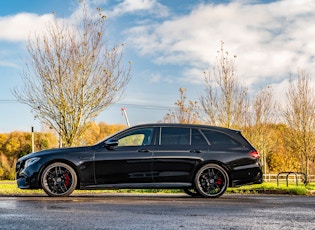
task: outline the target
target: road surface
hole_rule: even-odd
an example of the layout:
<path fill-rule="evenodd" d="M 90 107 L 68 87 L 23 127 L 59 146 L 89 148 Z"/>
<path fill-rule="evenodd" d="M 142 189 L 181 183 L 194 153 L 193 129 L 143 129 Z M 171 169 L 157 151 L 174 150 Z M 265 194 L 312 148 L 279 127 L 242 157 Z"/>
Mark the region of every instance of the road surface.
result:
<path fill-rule="evenodd" d="M 101 195 L 78 195 L 62 198 L 55 198 L 46 196 L 10 197 L 0 197 L 0 229 L 30 229 L 34 230 L 45 229 L 110 229 L 118 230 L 131 229 L 135 230 L 162 229 L 186 230 L 201 229 L 277 229 L 315 229 L 315 197 L 279 195 L 252 195 L 226 194 L 216 199 L 194 198 L 181 194 L 160 195 L 156 194 L 145 195 L 131 194 L 103 194 Z"/>

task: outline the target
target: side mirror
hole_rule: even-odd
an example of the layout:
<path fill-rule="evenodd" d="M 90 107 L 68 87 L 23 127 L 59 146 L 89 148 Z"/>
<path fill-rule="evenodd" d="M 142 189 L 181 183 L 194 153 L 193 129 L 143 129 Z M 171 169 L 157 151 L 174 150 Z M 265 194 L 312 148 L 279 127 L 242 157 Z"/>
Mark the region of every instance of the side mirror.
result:
<path fill-rule="evenodd" d="M 105 141 L 105 147 L 111 150 L 113 150 L 115 146 L 118 146 L 118 140 L 110 140 L 112 139 Z"/>

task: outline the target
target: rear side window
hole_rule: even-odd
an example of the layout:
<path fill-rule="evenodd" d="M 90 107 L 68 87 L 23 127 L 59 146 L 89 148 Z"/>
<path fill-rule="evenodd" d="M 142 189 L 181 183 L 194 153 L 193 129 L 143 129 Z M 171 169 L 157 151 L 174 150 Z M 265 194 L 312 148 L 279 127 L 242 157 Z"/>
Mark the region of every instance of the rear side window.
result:
<path fill-rule="evenodd" d="M 202 130 L 202 131 L 210 143 L 212 145 L 229 146 L 241 146 L 241 144 L 229 136 L 223 133 L 210 130 Z"/>
<path fill-rule="evenodd" d="M 189 145 L 190 143 L 190 128 L 186 128 L 168 127 L 162 127 L 161 134 L 161 145 Z"/>

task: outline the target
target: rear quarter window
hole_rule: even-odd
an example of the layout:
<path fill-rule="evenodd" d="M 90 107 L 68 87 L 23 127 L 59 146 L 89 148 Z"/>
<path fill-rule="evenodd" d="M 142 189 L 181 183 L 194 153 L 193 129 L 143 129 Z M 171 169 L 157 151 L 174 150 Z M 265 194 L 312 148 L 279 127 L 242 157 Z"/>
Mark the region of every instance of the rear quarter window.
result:
<path fill-rule="evenodd" d="M 202 130 L 202 131 L 208 140 L 211 145 L 222 146 L 241 146 L 241 144 L 237 141 L 228 135 L 223 133 L 211 130 Z"/>

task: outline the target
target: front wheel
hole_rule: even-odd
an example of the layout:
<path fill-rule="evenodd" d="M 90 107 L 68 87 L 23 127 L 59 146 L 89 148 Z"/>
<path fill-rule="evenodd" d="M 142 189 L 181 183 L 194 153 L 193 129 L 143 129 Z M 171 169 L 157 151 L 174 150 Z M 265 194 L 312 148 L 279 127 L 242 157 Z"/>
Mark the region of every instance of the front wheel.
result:
<path fill-rule="evenodd" d="M 196 189 L 203 197 L 207 197 L 214 198 L 221 196 L 226 190 L 228 186 L 229 182 L 229 177 L 226 171 L 220 166 L 216 164 L 208 164 L 199 169 L 195 176 L 195 185 Z"/>
<path fill-rule="evenodd" d="M 50 196 L 68 196 L 73 192 L 76 187 L 77 183 L 77 176 L 73 168 L 70 166 L 64 163 L 58 162 L 48 165 L 44 170 L 41 179 L 41 183 L 42 187 L 46 193 Z"/>

